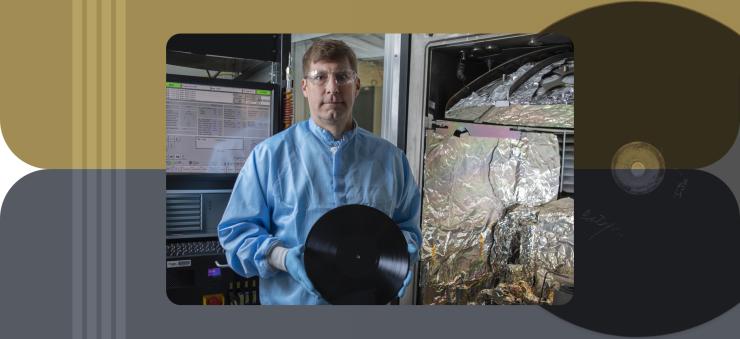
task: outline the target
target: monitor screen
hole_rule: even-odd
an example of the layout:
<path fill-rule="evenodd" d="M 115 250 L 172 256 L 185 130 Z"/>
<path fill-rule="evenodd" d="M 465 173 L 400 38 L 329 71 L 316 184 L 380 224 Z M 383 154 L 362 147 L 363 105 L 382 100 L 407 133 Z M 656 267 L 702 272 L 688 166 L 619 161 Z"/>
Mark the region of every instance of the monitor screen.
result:
<path fill-rule="evenodd" d="M 244 82 L 223 80 L 211 81 L 207 79 L 189 80 L 184 77 L 168 77 L 166 84 L 166 129 L 167 133 L 166 164 L 166 173 L 219 173 L 223 174 L 238 173 L 244 164 L 252 149 L 271 134 L 271 113 L 273 109 L 273 91 L 268 89 L 258 89 L 266 86 L 248 86 Z"/>

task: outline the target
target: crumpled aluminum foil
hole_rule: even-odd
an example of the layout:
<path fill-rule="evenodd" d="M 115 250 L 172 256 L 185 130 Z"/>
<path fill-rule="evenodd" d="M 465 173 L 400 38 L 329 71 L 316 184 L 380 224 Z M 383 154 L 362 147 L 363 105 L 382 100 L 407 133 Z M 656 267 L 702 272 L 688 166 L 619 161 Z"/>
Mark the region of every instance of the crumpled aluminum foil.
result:
<path fill-rule="evenodd" d="M 492 245 L 492 228 L 510 205 L 535 206 L 554 200 L 557 196 L 560 167 L 560 158 L 556 136 L 548 133 L 521 133 L 520 139 L 477 138 L 464 135 L 460 137 L 449 136 L 428 132 L 424 171 L 424 203 L 422 217 L 422 229 L 423 243 L 421 255 L 423 270 L 421 284 L 425 287 L 424 298 L 426 303 L 462 303 L 475 302 L 477 293 L 492 286 L 492 273 L 489 256 Z"/>
<path fill-rule="evenodd" d="M 527 63 L 519 68 L 514 72 L 503 77 L 502 78 L 503 81 L 496 86 L 491 86 L 491 89 L 487 89 L 487 85 L 481 89 L 488 90 L 488 99 L 486 102 L 487 104 L 492 105 L 496 103 L 496 101 L 510 100 L 509 94 L 509 90 L 512 84 L 528 71 L 536 64 L 533 63 Z"/>
<path fill-rule="evenodd" d="M 553 88 L 546 92 L 544 88 L 540 87 L 532 99 L 528 101 L 517 101 L 517 103 L 522 104 L 552 105 L 555 104 L 565 104 L 574 105 L 574 81 L 575 79 L 574 74 L 565 75 L 562 79 L 559 75 L 554 74 L 550 74 L 538 81 L 541 86 L 545 86 L 552 82 L 553 83 L 560 83 L 564 86 Z M 574 70 L 574 59 L 568 59 L 567 61 L 563 62 L 556 66 L 564 65 Z M 512 97 L 516 95 L 516 93 L 512 93 Z M 556 67 L 552 67 L 551 70 L 555 68 Z"/>
<path fill-rule="evenodd" d="M 565 62 L 565 58 L 544 67 L 528 79 L 513 93 L 511 95 L 509 99 L 511 104 L 529 104 L 531 100 L 534 98 L 539 87 L 543 76 L 548 73 L 554 68 L 561 66 Z"/>
<path fill-rule="evenodd" d="M 570 128 L 574 128 L 574 105 L 568 105 L 559 104 L 555 105 L 515 105 L 503 107 L 491 107 L 473 121 L 477 123 L 490 123 L 506 125 L 541 127 Z M 467 110 L 473 110 L 472 108 Z"/>
<path fill-rule="evenodd" d="M 510 277 L 510 271 L 507 265 L 511 262 L 519 262 L 519 258 L 521 251 L 521 243 L 522 233 L 526 231 L 528 227 L 536 223 L 537 217 L 537 209 L 526 206 L 514 206 L 494 225 L 493 236 L 493 245 L 491 250 L 490 261 L 496 276 L 502 280 L 509 282 L 524 279 L 525 274 L 521 274 L 523 268 L 520 264 L 518 271 L 518 277 L 514 278 Z"/>
<path fill-rule="evenodd" d="M 506 75 L 502 78 L 496 79 L 483 87 L 472 93 L 467 97 L 460 100 L 445 113 L 445 118 L 464 119 L 461 115 L 469 116 L 471 114 L 469 110 L 462 110 L 466 108 L 479 107 L 488 108 L 495 105 L 497 101 L 502 101 L 509 100 L 509 89 L 513 83 L 521 76 L 534 66 L 534 63 L 528 63 L 518 68 L 515 72 Z"/>
<path fill-rule="evenodd" d="M 573 89 L 574 75 L 568 75 L 560 79 L 560 76 L 553 74 L 549 74 L 552 70 L 564 65 L 573 68 L 574 64 L 573 59 L 562 59 L 544 67 L 534 75 L 528 79 L 510 96 L 509 100 L 511 104 L 519 104 L 523 105 L 532 104 L 542 105 L 553 104 L 574 104 L 574 93 Z M 560 81 L 566 86 L 554 88 L 546 93 L 542 86 L 555 81 Z"/>
<path fill-rule="evenodd" d="M 425 203 L 422 219 L 422 235 L 424 240 L 422 254 L 426 274 L 423 278 L 422 283 L 457 286 L 451 289 L 465 288 L 463 282 L 469 282 L 489 276 L 491 271 L 487 269 L 487 249 L 490 245 L 490 219 L 497 219 L 499 214 L 503 209 L 499 200 L 494 197 L 492 187 L 488 180 L 488 165 L 491 154 L 499 139 L 489 138 L 449 137 L 430 132 L 426 150 L 424 176 L 424 197 Z M 453 293 L 450 299 L 456 299 Z"/>
<path fill-rule="evenodd" d="M 456 108 L 447 112 L 446 114 L 446 118 L 462 120 L 471 121 L 475 121 L 489 111 L 492 106 L 488 105 L 482 105 L 478 106 L 468 106 Z M 473 93 L 471 96 L 477 94 Z"/>
<path fill-rule="evenodd" d="M 491 301 L 496 304 L 529 304 L 552 303 L 552 296 L 548 296 L 543 300 L 536 292 L 530 283 L 526 281 L 519 280 L 509 283 L 500 283 L 492 290 Z"/>
<path fill-rule="evenodd" d="M 548 133 L 523 133 L 521 138 L 511 152 L 512 156 L 518 158 L 518 164 L 514 194 L 516 203 L 528 206 L 540 205 L 556 199 L 559 187 L 561 159 L 556 135 Z M 497 173 L 492 168 L 491 173 Z"/>
<path fill-rule="evenodd" d="M 573 85 L 572 87 L 573 81 L 572 76 L 565 77 L 565 82 L 570 84 L 570 86 L 561 87 L 555 88 L 543 94 L 535 96 L 529 103 L 535 105 L 573 105 L 575 100 L 574 99 L 575 93 Z"/>
<path fill-rule="evenodd" d="M 570 198 L 564 198 L 544 205 L 537 208 L 537 222 L 530 227 L 527 232 L 523 232 L 520 262 L 524 265 L 527 271 L 533 272 L 540 268 L 550 272 L 572 276 L 574 272 L 574 200 Z"/>
<path fill-rule="evenodd" d="M 506 213 L 493 228 L 493 243 L 490 256 L 494 280 L 501 284 L 513 284 L 523 281 L 532 284 L 536 295 L 545 303 L 552 303 L 555 289 L 560 287 L 555 278 L 570 280 L 574 280 L 574 200 L 569 197 L 538 206 L 515 206 Z M 520 291 L 504 288 L 489 301 L 496 303 L 505 299 L 525 300 L 524 296 L 507 296 L 503 291 Z"/>
<path fill-rule="evenodd" d="M 560 66 L 574 67 L 574 59 L 562 59 L 544 67 L 528 79 L 515 91 L 509 96 L 509 89 L 513 82 L 533 67 L 535 63 L 528 63 L 501 79 L 497 79 L 458 102 L 445 113 L 446 119 L 452 119 L 508 125 L 567 128 L 574 128 L 574 78 L 573 74 L 562 77 L 551 72 Z M 560 82 L 563 86 L 544 91 L 543 85 Z"/>
<path fill-rule="evenodd" d="M 493 234 L 493 245 L 491 255 L 491 266 L 502 271 L 508 263 L 513 261 L 523 265 L 525 271 L 532 275 L 537 269 L 541 268 L 554 273 L 570 275 L 574 274 L 574 200 L 570 198 L 565 198 L 535 207 L 521 205 L 513 208 L 504 215 L 494 227 Z"/>

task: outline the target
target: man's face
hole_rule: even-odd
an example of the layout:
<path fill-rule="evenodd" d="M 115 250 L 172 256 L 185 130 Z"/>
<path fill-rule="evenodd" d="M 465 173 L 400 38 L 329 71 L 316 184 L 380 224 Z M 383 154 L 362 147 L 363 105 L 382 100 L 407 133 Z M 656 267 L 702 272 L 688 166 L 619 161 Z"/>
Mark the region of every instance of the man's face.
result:
<path fill-rule="evenodd" d="M 328 61 L 312 62 L 308 75 L 301 82 L 302 91 L 309 103 L 312 119 L 318 119 L 317 123 L 342 126 L 351 122 L 353 105 L 360 88 L 360 80 L 351 69 L 349 62 L 346 59 L 340 62 Z"/>

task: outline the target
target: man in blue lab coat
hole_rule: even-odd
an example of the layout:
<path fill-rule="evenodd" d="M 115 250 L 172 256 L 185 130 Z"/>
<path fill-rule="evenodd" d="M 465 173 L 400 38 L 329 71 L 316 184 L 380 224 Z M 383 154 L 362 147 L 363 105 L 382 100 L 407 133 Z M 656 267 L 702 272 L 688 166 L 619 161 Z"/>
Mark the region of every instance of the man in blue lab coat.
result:
<path fill-rule="evenodd" d="M 310 106 L 311 117 L 268 139 L 255 147 L 239 174 L 229 202 L 218 228 L 219 239 L 226 252 L 226 258 L 234 271 L 245 277 L 260 276 L 260 301 L 264 304 L 326 304 L 307 277 L 303 262 L 304 243 L 312 225 L 326 212 L 336 207 L 349 204 L 362 204 L 376 208 L 391 217 L 400 228 L 406 239 L 412 263 L 417 260 L 421 237 L 419 226 L 420 208 L 420 193 L 405 156 L 397 147 L 359 127 L 352 117 L 352 108 L 360 89 L 360 80 L 357 74 L 357 60 L 353 51 L 343 42 L 335 40 L 321 40 L 314 43 L 303 56 L 304 71 L 300 87 Z M 411 269 L 398 296 L 403 295 L 412 277 Z"/>

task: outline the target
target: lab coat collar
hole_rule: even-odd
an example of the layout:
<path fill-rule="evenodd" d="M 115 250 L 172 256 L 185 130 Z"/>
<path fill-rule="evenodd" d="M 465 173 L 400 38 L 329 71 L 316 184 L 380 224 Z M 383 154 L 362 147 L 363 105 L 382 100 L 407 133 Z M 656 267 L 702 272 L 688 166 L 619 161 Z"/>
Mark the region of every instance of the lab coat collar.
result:
<path fill-rule="evenodd" d="M 328 146 L 337 146 L 348 141 L 352 139 L 356 133 L 357 127 L 357 123 L 353 117 L 352 125 L 352 129 L 344 132 L 342 136 L 339 140 L 335 140 L 332 134 L 327 130 L 317 125 L 313 120 L 309 118 L 309 128 L 313 134 L 317 136 L 322 142 Z"/>

